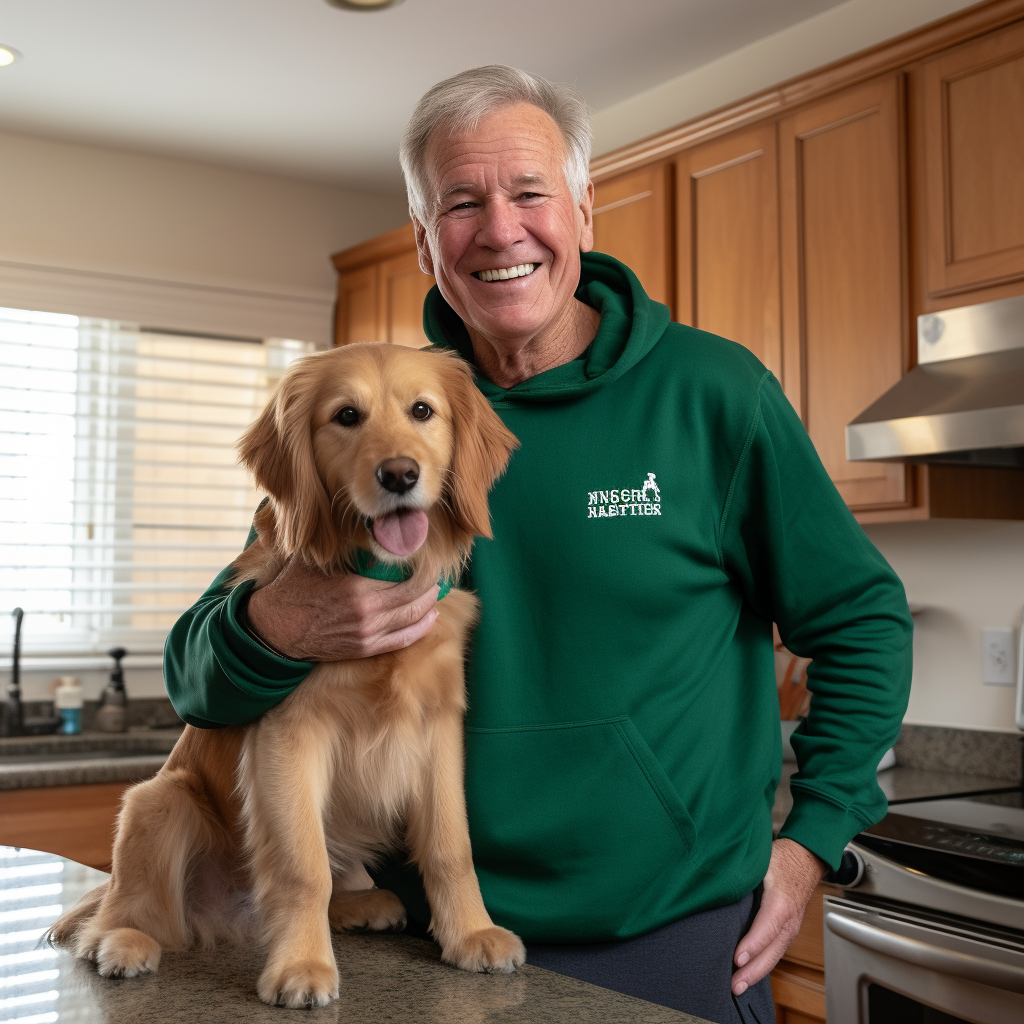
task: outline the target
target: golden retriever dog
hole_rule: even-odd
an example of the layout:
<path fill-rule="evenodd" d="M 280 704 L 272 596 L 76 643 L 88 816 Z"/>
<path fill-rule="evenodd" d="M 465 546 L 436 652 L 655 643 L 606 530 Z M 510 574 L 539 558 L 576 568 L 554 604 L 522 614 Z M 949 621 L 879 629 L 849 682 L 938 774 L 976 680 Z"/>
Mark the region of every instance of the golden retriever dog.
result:
<path fill-rule="evenodd" d="M 95 961 L 102 976 L 131 976 L 156 970 L 162 948 L 212 947 L 216 942 L 265 942 L 269 956 L 256 988 L 264 1002 L 292 1007 L 322 1006 L 339 992 L 330 928 L 386 930 L 405 925 L 405 909 L 395 894 L 375 888 L 365 866 L 403 846 L 421 873 L 431 909 L 431 929 L 446 962 L 469 971 L 511 971 L 525 961 L 524 947 L 516 935 L 493 924 L 484 906 L 471 857 L 463 784 L 464 657 L 468 634 L 477 616 L 476 596 L 454 588 L 438 605 L 438 618 L 429 633 L 406 649 L 363 659 L 319 664 L 285 700 L 250 725 L 208 730 L 187 727 L 158 776 L 127 791 L 118 822 L 111 877 L 53 925 L 51 940 Z M 476 388 L 468 365 L 453 355 L 380 344 L 357 344 L 304 358 L 287 371 L 268 407 L 239 442 L 241 458 L 270 497 L 254 519 L 258 538 L 234 563 L 233 585 L 253 579 L 257 588 L 272 581 L 289 558 L 301 558 L 329 573 L 349 572 L 360 548 L 382 563 L 402 564 L 425 584 L 459 573 L 476 535 L 491 536 L 486 494 L 518 444 Z"/>

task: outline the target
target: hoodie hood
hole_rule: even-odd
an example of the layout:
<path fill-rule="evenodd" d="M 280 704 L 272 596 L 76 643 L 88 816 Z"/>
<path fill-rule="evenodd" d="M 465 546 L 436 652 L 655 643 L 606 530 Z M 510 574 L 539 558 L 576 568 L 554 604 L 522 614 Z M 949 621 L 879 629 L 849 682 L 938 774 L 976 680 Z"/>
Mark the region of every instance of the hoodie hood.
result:
<path fill-rule="evenodd" d="M 541 373 L 508 389 L 502 388 L 481 376 L 477 377 L 478 388 L 492 402 L 535 402 L 558 401 L 587 394 L 615 381 L 647 355 L 661 337 L 670 321 L 668 307 L 649 298 L 635 275 L 623 264 L 608 255 L 593 252 L 581 254 L 581 279 L 574 296 L 598 311 L 601 318 L 596 336 L 581 357 Z M 434 285 L 426 297 L 423 320 L 425 333 L 436 346 L 455 350 L 475 366 L 471 342 L 464 324 Z"/>

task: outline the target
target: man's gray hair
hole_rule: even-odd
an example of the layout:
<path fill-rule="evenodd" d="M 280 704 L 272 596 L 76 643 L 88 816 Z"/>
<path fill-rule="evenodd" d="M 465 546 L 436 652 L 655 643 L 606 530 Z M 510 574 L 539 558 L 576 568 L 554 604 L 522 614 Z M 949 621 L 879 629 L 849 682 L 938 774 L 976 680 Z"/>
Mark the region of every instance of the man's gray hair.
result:
<path fill-rule="evenodd" d="M 497 109 L 520 103 L 530 103 L 549 114 L 560 130 L 566 147 L 564 171 L 567 184 L 574 199 L 579 202 L 587 190 L 593 135 L 588 108 L 580 92 L 571 86 L 552 83 L 537 75 L 504 65 L 487 65 L 462 72 L 433 86 L 419 101 L 403 136 L 400 156 L 411 212 L 422 223 L 429 226 L 433 220 L 433 197 L 429 196 L 429 170 L 425 165 L 426 151 L 432 135 L 443 128 L 451 134 L 475 129 L 483 118 Z"/>

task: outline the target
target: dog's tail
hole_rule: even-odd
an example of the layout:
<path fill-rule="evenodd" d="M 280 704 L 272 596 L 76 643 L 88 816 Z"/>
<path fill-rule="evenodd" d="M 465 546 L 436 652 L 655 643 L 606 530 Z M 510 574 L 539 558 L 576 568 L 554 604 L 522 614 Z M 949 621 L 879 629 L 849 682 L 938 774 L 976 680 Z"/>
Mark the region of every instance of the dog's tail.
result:
<path fill-rule="evenodd" d="M 76 905 L 63 915 L 44 933 L 43 940 L 50 945 L 68 946 L 72 945 L 82 925 L 94 915 L 105 895 L 110 884 L 109 880 L 96 887 L 79 900 Z"/>

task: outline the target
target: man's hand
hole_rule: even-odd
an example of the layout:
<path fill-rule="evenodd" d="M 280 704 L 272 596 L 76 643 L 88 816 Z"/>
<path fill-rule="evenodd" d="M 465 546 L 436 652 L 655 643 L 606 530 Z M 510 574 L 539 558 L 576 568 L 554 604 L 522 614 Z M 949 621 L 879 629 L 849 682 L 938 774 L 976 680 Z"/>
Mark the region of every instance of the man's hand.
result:
<path fill-rule="evenodd" d="M 438 586 L 433 584 L 424 592 L 410 583 L 392 583 L 371 579 L 347 572 L 329 576 L 293 557 L 273 582 L 252 593 L 247 607 L 250 625 L 268 644 L 292 659 L 310 661 L 336 661 L 363 658 L 407 647 L 427 633 L 437 617 Z"/>
<path fill-rule="evenodd" d="M 767 975 L 781 958 L 799 931 L 806 906 L 816 886 L 828 868 L 818 857 L 796 842 L 783 838 L 773 842 L 769 867 L 765 877 L 761 904 L 749 931 L 739 942 L 733 957 L 739 969 L 733 975 L 732 990 L 737 996 Z"/>

